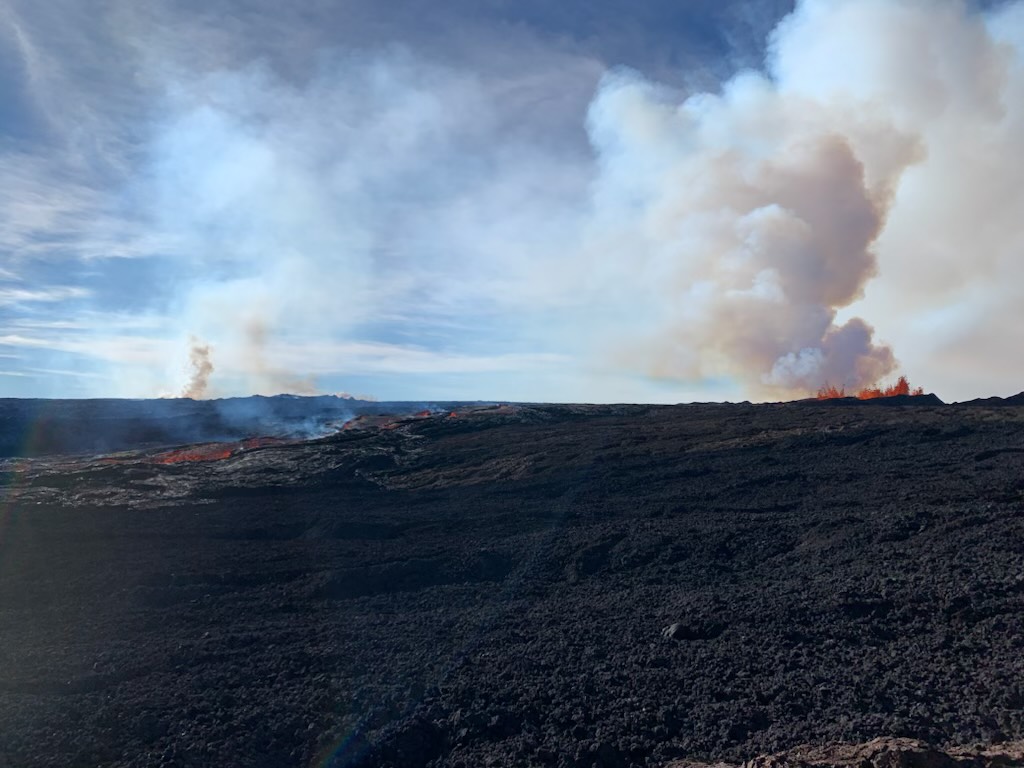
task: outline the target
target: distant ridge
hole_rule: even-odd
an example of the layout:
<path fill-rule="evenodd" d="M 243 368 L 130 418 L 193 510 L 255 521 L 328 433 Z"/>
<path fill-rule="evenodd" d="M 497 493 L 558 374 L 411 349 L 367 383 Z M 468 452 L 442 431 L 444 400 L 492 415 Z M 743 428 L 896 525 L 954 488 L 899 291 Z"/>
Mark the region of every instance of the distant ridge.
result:
<path fill-rule="evenodd" d="M 955 403 L 958 405 L 997 407 L 1024 406 L 1024 392 L 1004 398 L 997 397 L 981 398 Z"/>
<path fill-rule="evenodd" d="M 425 408 L 452 408 L 451 403 L 365 401 L 331 395 L 311 397 L 288 395 L 195 400 L 187 398 L 145 399 L 0 399 L 0 458 L 103 453 L 204 442 L 234 441 L 250 437 L 314 437 L 335 432 L 348 420 L 362 414 L 393 414 L 414 413 Z"/>

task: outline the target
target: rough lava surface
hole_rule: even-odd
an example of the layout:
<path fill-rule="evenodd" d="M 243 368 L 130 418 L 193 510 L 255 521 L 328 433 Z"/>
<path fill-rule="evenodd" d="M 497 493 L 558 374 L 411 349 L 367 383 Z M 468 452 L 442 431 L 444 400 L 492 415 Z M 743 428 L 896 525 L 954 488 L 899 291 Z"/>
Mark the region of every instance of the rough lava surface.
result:
<path fill-rule="evenodd" d="M 993 747 L 1024 738 L 1024 407 L 1003 401 L 951 406 L 919 398 L 887 407 L 854 403 L 753 405 L 476 407 L 399 419 L 371 418 L 320 440 L 253 441 L 220 460 L 160 463 L 154 450 L 7 461 L 0 524 L 0 763 L 5 768 L 56 766 L 360 766 L 560 766 L 614 768 L 760 760 L 759 765 L 951 766 L 1020 764 L 1020 753 Z M 919 740 L 915 745 L 873 750 L 877 738 Z"/>

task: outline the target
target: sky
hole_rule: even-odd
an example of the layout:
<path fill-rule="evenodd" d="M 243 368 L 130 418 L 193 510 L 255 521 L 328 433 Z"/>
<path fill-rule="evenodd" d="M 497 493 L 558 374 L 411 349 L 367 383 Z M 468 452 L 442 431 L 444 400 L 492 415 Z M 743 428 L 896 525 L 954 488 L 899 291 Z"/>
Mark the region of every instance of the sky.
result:
<path fill-rule="evenodd" d="M 854 389 L 905 376 L 948 401 L 1024 390 L 1024 236 L 1019 163 L 1024 138 L 1024 4 L 949 0 L 597 0 L 307 0 L 296 4 L 263 0 L 0 0 L 0 397 L 140 397 L 347 393 L 384 399 L 651 402 L 790 399 L 830 384 Z"/>

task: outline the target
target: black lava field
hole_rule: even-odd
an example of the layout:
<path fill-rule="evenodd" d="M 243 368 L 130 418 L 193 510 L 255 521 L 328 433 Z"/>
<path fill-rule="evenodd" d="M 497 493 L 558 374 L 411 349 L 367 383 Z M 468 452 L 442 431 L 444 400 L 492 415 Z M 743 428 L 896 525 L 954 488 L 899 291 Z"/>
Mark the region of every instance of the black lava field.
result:
<path fill-rule="evenodd" d="M 871 402 L 657 406 L 466 406 L 388 419 L 376 409 L 326 437 L 255 441 L 175 452 L 149 445 L 112 454 L 43 455 L 5 459 L 0 526 L 0 764 L 3 768 L 188 766 L 305 767 L 665 766 L 678 759 L 738 761 L 796 746 L 903 736 L 949 747 L 1024 739 L 1024 406 L 1014 400 L 945 405 L 928 396 Z M 100 429 L 95 420 L 64 435 Z"/>

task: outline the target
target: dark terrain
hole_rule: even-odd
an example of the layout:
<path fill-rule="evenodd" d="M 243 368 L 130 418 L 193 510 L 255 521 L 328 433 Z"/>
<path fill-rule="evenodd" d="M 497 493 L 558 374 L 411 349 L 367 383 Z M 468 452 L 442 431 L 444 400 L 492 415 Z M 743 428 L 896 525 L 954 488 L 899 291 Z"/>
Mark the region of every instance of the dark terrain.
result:
<path fill-rule="evenodd" d="M 332 766 L 663 766 L 677 759 L 738 761 L 805 743 L 823 745 L 901 735 L 948 747 L 1024 739 L 1024 408 L 999 401 L 951 406 L 899 400 L 893 408 L 847 402 L 826 404 L 471 408 L 389 423 L 371 420 L 320 440 L 249 446 L 224 460 L 161 464 L 157 453 L 7 461 L 0 521 L 0 766 Z"/>
<path fill-rule="evenodd" d="M 144 400 L 106 399 L 59 400 L 0 398 L 0 458 L 60 455 L 82 455 L 202 441 L 237 440 L 255 435 L 290 437 L 312 437 L 334 432 L 345 422 L 357 416 L 393 413 L 413 413 L 425 408 L 425 404 L 368 401 L 330 395 L 313 397 L 279 395 L 200 400 L 173 398 Z M 433 403 L 436 410 L 451 409 L 455 404 Z"/>

